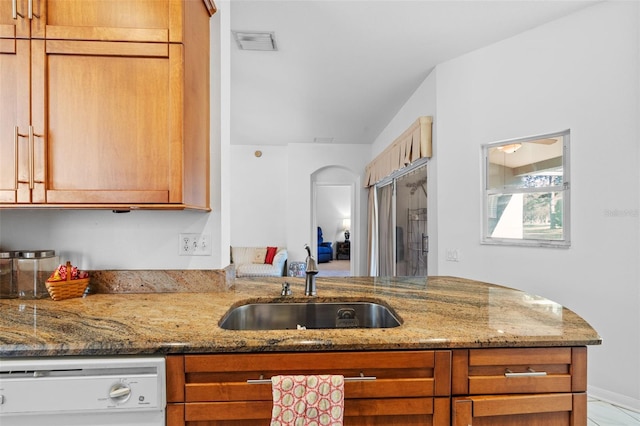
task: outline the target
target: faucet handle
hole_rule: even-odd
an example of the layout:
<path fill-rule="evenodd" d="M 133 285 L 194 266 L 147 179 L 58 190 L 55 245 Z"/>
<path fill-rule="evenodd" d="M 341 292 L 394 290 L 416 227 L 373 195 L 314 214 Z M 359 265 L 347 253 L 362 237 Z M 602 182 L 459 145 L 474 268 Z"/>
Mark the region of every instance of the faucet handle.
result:
<path fill-rule="evenodd" d="M 291 290 L 290 285 L 288 282 L 284 282 L 282 285 L 281 296 L 290 296 L 292 295 L 292 291 Z"/>

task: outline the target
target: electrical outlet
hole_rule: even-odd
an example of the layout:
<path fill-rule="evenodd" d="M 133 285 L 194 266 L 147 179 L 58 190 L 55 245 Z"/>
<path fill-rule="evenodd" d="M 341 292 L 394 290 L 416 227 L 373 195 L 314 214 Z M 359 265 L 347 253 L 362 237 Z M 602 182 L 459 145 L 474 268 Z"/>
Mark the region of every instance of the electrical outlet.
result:
<path fill-rule="evenodd" d="M 446 261 L 458 262 L 460 258 L 460 253 L 459 249 L 446 249 Z"/>
<path fill-rule="evenodd" d="M 211 247 L 210 235 L 206 234 L 188 233 L 179 234 L 179 255 L 184 256 L 197 256 L 210 255 L 212 254 Z"/>

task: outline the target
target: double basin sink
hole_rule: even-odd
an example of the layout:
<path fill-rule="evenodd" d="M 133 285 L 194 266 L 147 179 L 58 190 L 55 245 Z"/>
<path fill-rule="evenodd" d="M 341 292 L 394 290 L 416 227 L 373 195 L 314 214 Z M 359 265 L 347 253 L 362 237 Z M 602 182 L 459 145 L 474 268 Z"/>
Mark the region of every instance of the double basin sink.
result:
<path fill-rule="evenodd" d="M 390 328 L 400 326 L 402 322 L 391 308 L 382 303 L 367 301 L 325 301 L 319 302 L 314 300 L 301 302 L 246 303 L 230 309 L 224 316 L 219 324 L 221 328 L 233 330 L 272 330 L 295 329 L 326 329 L 349 328 Z"/>

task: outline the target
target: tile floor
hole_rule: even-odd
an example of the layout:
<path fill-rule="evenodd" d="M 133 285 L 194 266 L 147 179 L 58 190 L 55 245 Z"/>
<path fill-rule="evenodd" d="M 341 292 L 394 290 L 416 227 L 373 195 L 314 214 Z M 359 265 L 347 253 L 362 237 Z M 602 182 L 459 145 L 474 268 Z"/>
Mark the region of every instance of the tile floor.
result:
<path fill-rule="evenodd" d="M 640 426 L 640 413 L 633 411 L 589 397 L 587 414 L 588 418 L 588 426 Z"/>

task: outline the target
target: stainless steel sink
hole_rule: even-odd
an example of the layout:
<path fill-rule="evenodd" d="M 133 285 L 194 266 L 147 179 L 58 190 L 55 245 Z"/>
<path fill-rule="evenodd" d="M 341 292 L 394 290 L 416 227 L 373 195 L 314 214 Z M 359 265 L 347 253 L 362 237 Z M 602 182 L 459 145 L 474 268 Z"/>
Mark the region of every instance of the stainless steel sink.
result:
<path fill-rule="evenodd" d="M 390 328 L 400 326 L 401 322 L 390 308 L 381 304 L 373 302 L 312 302 L 264 303 L 249 303 L 230 309 L 221 320 L 219 326 L 224 329 L 239 330 L 272 330 L 304 328 L 309 329 L 364 328 Z"/>

